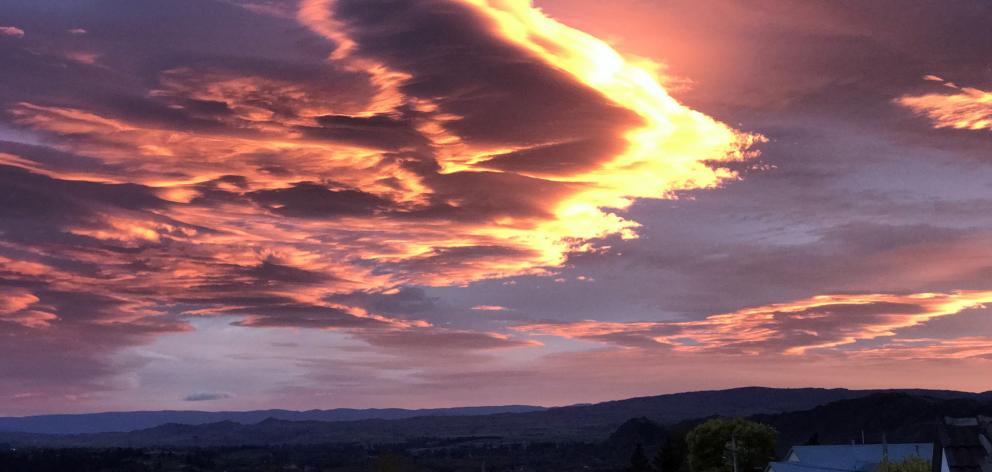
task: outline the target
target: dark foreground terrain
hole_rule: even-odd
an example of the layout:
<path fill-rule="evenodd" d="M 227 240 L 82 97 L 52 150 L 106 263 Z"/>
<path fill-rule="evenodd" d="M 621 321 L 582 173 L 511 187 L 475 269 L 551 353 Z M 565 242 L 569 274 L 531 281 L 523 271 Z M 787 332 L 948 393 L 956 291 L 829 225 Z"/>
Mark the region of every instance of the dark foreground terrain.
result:
<path fill-rule="evenodd" d="M 943 416 L 992 415 L 992 395 L 937 391 L 897 391 L 879 392 L 807 389 L 787 390 L 752 388 L 651 397 L 538 411 L 484 415 L 454 415 L 351 421 L 292 421 L 269 419 L 249 425 L 229 421 L 196 425 L 168 424 L 138 431 L 59 435 L 0 431 L 0 471 L 466 471 L 631 471 L 631 456 L 639 444 L 651 463 L 649 470 L 686 472 L 685 434 L 703 420 L 717 416 L 742 416 L 771 426 L 779 432 L 776 450 L 781 456 L 791 445 L 809 443 L 848 443 L 863 436 L 870 442 L 917 442 L 932 442 L 936 421 Z"/>

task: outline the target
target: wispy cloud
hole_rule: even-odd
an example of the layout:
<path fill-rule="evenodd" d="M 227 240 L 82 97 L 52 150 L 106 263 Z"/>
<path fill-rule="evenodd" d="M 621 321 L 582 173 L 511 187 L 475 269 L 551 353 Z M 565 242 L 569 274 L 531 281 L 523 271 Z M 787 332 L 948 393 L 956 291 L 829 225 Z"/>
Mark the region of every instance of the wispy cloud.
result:
<path fill-rule="evenodd" d="M 472 307 L 472 310 L 479 311 L 506 311 L 509 309 L 499 305 L 477 305 Z"/>
<path fill-rule="evenodd" d="M 761 355 L 775 354 L 802 355 L 810 351 L 847 349 L 858 342 L 893 336 L 900 330 L 925 323 L 935 318 L 952 315 L 992 302 L 992 291 L 965 291 L 947 293 L 824 295 L 798 301 L 749 308 L 725 314 L 713 315 L 698 321 L 674 322 L 610 322 L 592 321 L 527 324 L 516 326 L 516 330 L 530 333 L 588 340 L 633 347 L 661 347 L 683 352 L 716 352 Z"/>

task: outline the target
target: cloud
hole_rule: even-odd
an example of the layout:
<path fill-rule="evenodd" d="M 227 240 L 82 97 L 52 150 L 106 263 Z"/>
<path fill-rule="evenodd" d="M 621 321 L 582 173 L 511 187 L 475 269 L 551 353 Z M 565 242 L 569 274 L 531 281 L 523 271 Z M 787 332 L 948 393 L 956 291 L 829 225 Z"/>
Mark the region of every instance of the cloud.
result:
<path fill-rule="evenodd" d="M 777 354 L 802 355 L 812 351 L 843 350 L 859 342 L 894 336 L 900 330 L 922 324 L 939 317 L 950 316 L 992 301 L 992 292 L 983 291 L 945 293 L 834 295 L 822 295 L 792 302 L 743 309 L 730 313 L 713 315 L 697 321 L 671 322 L 612 322 L 592 321 L 527 324 L 518 325 L 514 329 L 521 332 L 591 340 L 624 346 L 645 347 L 655 346 L 682 352 L 716 352 L 761 355 Z M 862 349 L 854 345 L 855 352 Z"/>
<path fill-rule="evenodd" d="M 358 337 L 376 346 L 408 352 L 421 352 L 431 354 L 448 351 L 487 351 L 499 349 L 539 346 L 543 344 L 538 341 L 526 339 L 515 339 L 510 336 L 498 333 L 444 329 L 427 329 L 421 328 L 412 330 L 380 331 L 372 331 L 358 334 Z"/>
<path fill-rule="evenodd" d="M 17 38 L 21 38 L 25 36 L 25 32 L 20 28 L 12 26 L 0 26 L 0 36 L 5 36 Z"/>
<path fill-rule="evenodd" d="M 61 336 L 70 324 L 86 320 L 79 329 L 98 330 L 124 324 L 135 331 L 134 344 L 156 333 L 187 329 L 182 317 L 226 316 L 238 327 L 336 329 L 376 346 L 422 350 L 441 345 L 464 350 L 534 345 L 497 332 L 436 326 L 409 313 L 383 313 L 345 302 L 352 293 L 388 293 L 409 285 L 447 286 L 525 274 L 549 274 L 572 253 L 589 250 L 594 239 L 614 235 L 633 239 L 637 224 L 621 214 L 637 198 L 664 198 L 679 190 L 716 187 L 736 174 L 707 163 L 748 158 L 747 146 L 757 139 L 683 106 L 666 93 L 653 65 L 624 56 L 602 41 L 556 22 L 533 7 L 454 1 L 414 0 L 372 9 L 367 2 L 306 2 L 295 17 L 284 15 L 257 2 L 211 3 L 212 15 L 181 1 L 171 8 L 170 18 L 196 17 L 195 24 L 143 24 L 153 14 L 127 4 L 51 18 L 68 32 L 80 24 L 109 24 L 86 37 L 86 57 L 52 42 L 38 56 L 6 51 L 19 73 L 2 93 L 7 123 L 45 144 L 3 143 L 0 174 L 11 191 L 3 193 L 3 255 L 19 264 L 45 267 L 39 274 L 12 274 L 3 282 L 30 285 L 35 304 L 6 314 L 7 319 Z M 106 18 L 133 13 L 140 28 L 172 41 L 133 40 Z M 88 66 L 98 57 L 105 70 L 49 68 L 69 55 Z M 277 46 L 255 44 L 254 37 L 281 36 L 289 29 L 295 32 Z M 85 315 L 65 312 L 67 299 L 93 304 Z M 540 39 L 516 36 L 518 28 L 532 29 Z M 31 6 L 18 4 L 16 14 L 30 17 Z"/>
<path fill-rule="evenodd" d="M 370 216 L 376 212 L 390 206 L 388 201 L 374 195 L 351 189 L 333 190 L 319 184 L 302 182 L 285 189 L 262 190 L 248 194 L 249 198 L 267 207 L 272 211 L 286 216 L 305 217 L 330 217 L 346 215 L 351 216 Z"/>
<path fill-rule="evenodd" d="M 507 311 L 508 308 L 498 305 L 476 305 L 471 308 L 472 310 L 479 311 Z"/>
<path fill-rule="evenodd" d="M 907 95 L 897 98 L 895 102 L 917 113 L 930 119 L 936 128 L 949 128 L 971 130 L 992 129 L 992 93 L 971 87 L 961 87 L 949 82 L 944 82 L 945 87 L 955 91 L 951 93 L 933 93 L 921 95 Z M 943 80 L 935 76 L 928 76 L 939 80 Z"/>
<path fill-rule="evenodd" d="M 234 398 L 233 394 L 222 392 L 195 392 L 185 396 L 182 400 L 188 402 L 213 401 Z"/>
<path fill-rule="evenodd" d="M 45 328 L 50 326 L 50 322 L 58 318 L 58 316 L 38 308 L 33 308 L 41 299 L 24 289 L 0 287 L 0 320 L 13 322 L 29 328 Z"/>
<path fill-rule="evenodd" d="M 952 339 L 930 338 L 915 338 L 897 339 L 872 348 L 857 352 L 858 357 L 869 360 L 901 360 L 906 361 L 979 359 L 992 360 L 992 338 L 984 336 L 964 336 Z"/>
<path fill-rule="evenodd" d="M 200 310 L 199 314 L 238 314 L 246 316 L 243 320 L 234 323 L 239 326 L 254 327 L 287 327 L 333 329 L 350 328 L 402 328 L 407 324 L 382 317 L 371 316 L 356 310 L 343 307 L 297 304 L 284 304 L 260 305 L 254 306 L 229 308 L 218 310 Z"/>
<path fill-rule="evenodd" d="M 191 324 L 210 317 L 238 333 L 307 332 L 348 343 L 353 352 L 388 353 L 370 368 L 389 369 L 406 355 L 422 359 L 454 358 L 423 377 L 444 385 L 467 373 L 453 365 L 500 354 L 537 357 L 536 333 L 683 353 L 812 353 L 830 350 L 868 352 L 864 342 L 880 344 L 893 333 L 950 313 L 983 288 L 975 283 L 988 273 L 987 236 L 981 232 L 892 223 L 810 225 L 815 215 L 889 205 L 879 194 L 838 191 L 831 173 L 870 153 L 839 147 L 857 140 L 845 134 L 811 142 L 807 130 L 781 132 L 777 173 L 763 179 L 749 164 L 760 136 L 742 132 L 685 106 L 669 94 L 661 65 L 622 53 L 604 41 L 558 22 L 525 2 L 308 0 L 297 10 L 270 0 L 152 3 L 110 0 L 102 8 L 65 8 L 47 18 L 55 32 L 100 24 L 84 36 L 41 39 L 31 54 L 9 42 L 0 52 L 12 75 L 0 93 L 4 137 L 34 144 L 0 141 L 0 294 L 0 327 L 18 340 L 0 346 L 0 355 L 18 362 L 0 367 L 0 394 L 50 392 L 60 399 L 123 387 L 135 366 L 114 356 L 118 351 L 192 329 Z M 887 67 L 892 62 L 872 60 L 893 39 L 865 38 L 861 24 L 836 26 L 812 14 L 801 23 L 855 51 L 871 43 L 864 55 L 816 54 L 797 46 L 802 61 L 760 65 L 783 74 L 770 88 L 747 55 L 719 70 L 725 80 L 772 92 L 732 94 L 737 102 L 776 93 L 773 103 L 816 103 L 838 84 L 865 83 L 849 77 L 858 66 Z M 547 292 L 554 302 L 528 307 L 534 297 L 444 300 L 457 287 L 484 286 L 489 279 L 527 276 L 560 278 L 560 293 L 538 278 L 505 281 L 509 288 Z M 795 45 L 791 22 L 778 18 L 768 34 L 751 15 L 731 15 L 774 44 Z M 632 312 L 656 316 L 655 308 L 686 315 L 690 321 L 631 323 L 607 321 Z M 976 226 L 982 206 L 923 199 L 943 216 L 956 211 Z M 606 246 L 622 247 L 629 257 L 630 273 L 588 270 L 613 253 Z M 955 344 L 919 334 L 917 343 L 886 345 L 905 354 L 928 343 L 938 352 L 950 352 Z M 637 201 L 688 196 L 670 203 L 686 210 L 651 215 Z M 34 2 L 14 2 L 11 19 L 33 31 Z M 558 310 L 565 321 L 524 324 L 509 332 L 505 323 Z M 756 233 L 788 243 L 763 244 L 746 238 Z M 756 179 L 761 192 L 738 185 L 741 178 Z M 494 366 L 506 379 L 519 378 L 511 367 Z M 470 309 L 500 311 L 499 316 L 474 316 Z M 810 293 L 853 293 L 875 294 L 810 297 Z M 814 65 L 788 76 L 795 63 Z M 600 311 L 593 298 L 615 304 Z M 569 323 L 581 314 L 598 321 Z M 549 372 L 518 374 L 531 380 Z M 828 199 L 826 188 L 846 198 Z"/>

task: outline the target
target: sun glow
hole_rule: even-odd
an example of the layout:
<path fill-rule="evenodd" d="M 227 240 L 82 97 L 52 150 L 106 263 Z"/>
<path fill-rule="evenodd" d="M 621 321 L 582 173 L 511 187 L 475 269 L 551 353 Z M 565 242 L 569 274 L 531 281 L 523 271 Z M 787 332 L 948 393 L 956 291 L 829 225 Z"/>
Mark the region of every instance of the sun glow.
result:
<path fill-rule="evenodd" d="M 559 202 L 554 210 L 556 218 L 539 225 L 536 232 L 553 238 L 508 234 L 543 245 L 551 266 L 562 262 L 567 252 L 578 247 L 570 242 L 618 234 L 625 238 L 635 238 L 637 224 L 604 209 L 625 209 L 637 198 L 672 198 L 677 191 L 715 187 L 722 181 L 737 177 L 732 171 L 707 167 L 707 161 L 725 161 L 742 160 L 755 155 L 751 146 L 766 139 L 757 134 L 739 132 L 703 114 L 683 106 L 667 93 L 658 74 L 660 66 L 650 60 L 624 56 L 604 41 L 554 20 L 532 5 L 530 0 L 463 0 L 490 18 L 499 34 L 602 94 L 617 105 L 637 114 L 644 121 L 642 125 L 625 133 L 628 148 L 593 170 L 566 176 L 542 177 L 550 180 L 583 183 L 582 190 Z"/>

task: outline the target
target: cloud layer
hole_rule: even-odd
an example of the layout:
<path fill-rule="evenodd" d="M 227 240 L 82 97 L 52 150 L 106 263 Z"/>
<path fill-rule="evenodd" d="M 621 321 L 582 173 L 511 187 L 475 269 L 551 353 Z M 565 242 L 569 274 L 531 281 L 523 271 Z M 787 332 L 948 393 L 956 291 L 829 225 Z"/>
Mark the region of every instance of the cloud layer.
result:
<path fill-rule="evenodd" d="M 922 3 L 918 10 L 844 2 L 744 9 L 732 2 L 571 2 L 507 0 L 305 0 L 297 3 L 254 0 L 149 2 L 98 0 L 86 6 L 15 0 L 5 11 L 0 54 L 6 72 L 0 103 L 0 359 L 0 398 L 11 399 L 17 411 L 49 411 L 70 400 L 81 408 L 120 408 L 127 392 L 154 392 L 156 405 L 208 397 L 230 409 L 307 401 L 317 406 L 426 406 L 429 401 L 465 401 L 497 378 L 490 402 L 579 402 L 574 386 L 601 382 L 600 399 L 645 392 L 660 385 L 616 378 L 665 356 L 714 374 L 666 388 L 733 385 L 733 373 L 711 368 L 738 357 L 746 362 L 822 360 L 836 380 L 888 357 L 909 361 L 985 362 L 992 331 L 985 323 L 992 264 L 987 133 L 962 132 L 989 128 L 983 69 L 989 8 Z M 970 87 L 922 79 L 933 73 Z M 657 373 L 686 378 L 674 365 Z"/>
<path fill-rule="evenodd" d="M 666 93 L 649 63 L 627 59 L 604 42 L 556 22 L 524 2 L 493 5 L 451 1 L 414 1 L 377 5 L 368 1 L 303 2 L 296 11 L 260 9 L 255 4 L 211 4 L 211 24 L 166 22 L 135 38 L 128 36 L 155 17 L 155 6 L 120 5 L 108 0 L 96 8 L 40 20 L 31 4 L 18 4 L 13 15 L 39 29 L 38 37 L 3 47 L 4 60 L 18 70 L 1 98 L 13 138 L 0 143 L 0 177 L 3 181 L 3 323 L 31 338 L 98 337 L 120 329 L 134 334 L 111 345 L 94 344 L 93 350 L 110 352 L 159 333 L 189 330 L 188 317 L 227 316 L 239 327 L 294 327 L 344 330 L 374 346 L 414 349 L 433 346 L 469 351 L 536 345 L 501 333 L 439 327 L 404 314 L 386 315 L 330 299 L 353 292 L 388 293 L 406 285 L 459 285 L 486 279 L 552 272 L 573 252 L 591 250 L 594 239 L 615 235 L 634 239 L 637 224 L 621 214 L 637 198 L 661 198 L 686 189 L 710 188 L 737 175 L 707 162 L 744 159 L 755 138 L 678 104 Z M 293 32 L 279 45 L 293 54 L 262 47 L 249 55 L 233 53 L 252 49 L 218 37 L 288 29 Z M 105 19 L 122 11 L 140 13 L 135 25 L 108 24 Z M 185 18 L 194 7 L 180 1 L 169 17 Z M 32 380 L 4 371 L 12 386 Z M 159 39 L 193 36 L 161 49 Z M 28 344 L 11 347 L 31 359 Z M 532 30 L 536 37 L 518 37 L 519 28 Z"/>

